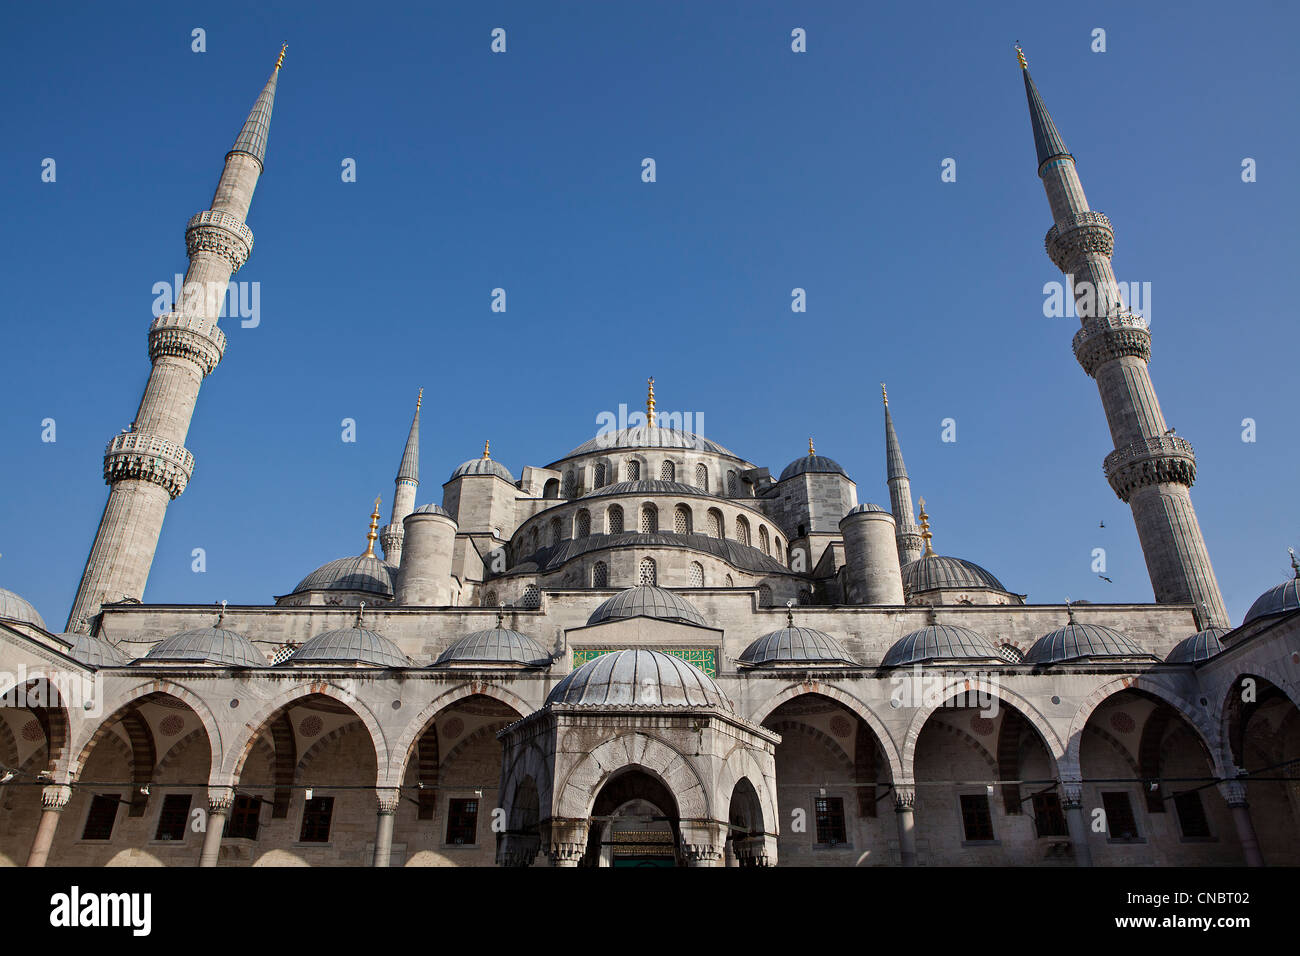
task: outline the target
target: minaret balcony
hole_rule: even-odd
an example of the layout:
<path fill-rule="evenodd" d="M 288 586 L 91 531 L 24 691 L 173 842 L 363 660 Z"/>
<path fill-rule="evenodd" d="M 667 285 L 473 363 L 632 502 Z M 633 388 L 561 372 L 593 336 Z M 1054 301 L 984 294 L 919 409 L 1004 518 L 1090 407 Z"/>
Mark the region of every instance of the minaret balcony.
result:
<path fill-rule="evenodd" d="M 1046 233 L 1044 243 L 1047 254 L 1062 272 L 1070 272 L 1070 262 L 1080 254 L 1099 253 L 1108 257 L 1113 253 L 1113 232 L 1109 218 L 1100 212 L 1086 211 L 1062 219 L 1054 224 Z"/>
<path fill-rule="evenodd" d="M 237 272 L 251 254 L 254 240 L 252 231 L 238 217 L 209 209 L 196 214 L 187 224 L 186 239 L 188 254 L 191 258 L 198 252 L 211 252 L 222 256 L 230 262 L 232 272 Z"/>
<path fill-rule="evenodd" d="M 173 500 L 184 491 L 195 467 L 195 460 L 192 454 L 180 444 L 155 436 L 133 432 L 116 435 L 108 444 L 104 460 L 104 480 L 110 485 L 123 480 L 145 480 L 161 485 Z"/>
<path fill-rule="evenodd" d="M 1124 356 L 1136 356 L 1149 363 L 1151 351 L 1151 338 L 1147 322 L 1142 316 L 1126 312 L 1088 319 L 1073 338 L 1073 352 L 1088 376 L 1093 377 L 1102 365 Z"/>
<path fill-rule="evenodd" d="M 1165 483 L 1183 484 L 1189 488 L 1194 482 L 1197 470 L 1193 446 L 1182 438 L 1170 434 L 1140 440 L 1113 452 L 1104 459 L 1103 469 L 1114 491 L 1122 501 L 1128 502 L 1132 493 L 1142 487 Z"/>
<path fill-rule="evenodd" d="M 205 376 L 211 373 L 222 358 L 226 344 L 226 337 L 213 319 L 198 315 L 169 312 L 156 318 L 150 326 L 149 335 L 149 352 L 151 361 L 156 362 L 159 357 L 164 355 L 188 359 L 200 367 Z"/>

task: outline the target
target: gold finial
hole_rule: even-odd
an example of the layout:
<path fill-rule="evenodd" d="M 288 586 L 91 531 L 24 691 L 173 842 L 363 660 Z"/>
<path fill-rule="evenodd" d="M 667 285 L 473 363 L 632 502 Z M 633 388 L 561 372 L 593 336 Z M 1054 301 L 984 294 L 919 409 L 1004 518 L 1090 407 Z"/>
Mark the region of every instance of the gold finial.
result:
<path fill-rule="evenodd" d="M 275 64 L 275 70 L 278 71 L 281 67 L 285 56 L 285 52 L 287 49 L 287 43 L 284 43 Z"/>
<path fill-rule="evenodd" d="M 1017 41 L 1015 48 L 1019 65 L 1022 70 L 1027 70 L 1027 61 L 1020 46 Z"/>
<path fill-rule="evenodd" d="M 931 544 L 932 535 L 929 529 L 929 517 L 925 510 L 925 502 L 924 498 L 920 498 L 918 502 L 920 510 L 919 517 L 921 524 L 921 536 L 924 542 L 924 552 L 922 557 L 934 556 Z"/>
<path fill-rule="evenodd" d="M 377 496 L 374 503 L 374 508 L 370 517 L 370 525 L 367 537 L 368 542 L 367 549 L 363 556 L 377 557 L 374 551 L 374 544 L 378 537 L 377 529 L 380 518 L 379 513 L 381 496 Z"/>
<path fill-rule="evenodd" d="M 815 457 L 815 452 L 814 441 L 811 435 L 808 440 L 808 451 L 809 457 Z"/>
<path fill-rule="evenodd" d="M 888 399 L 886 387 L 886 384 L 882 382 L 881 385 L 882 396 L 883 402 L 886 407 L 888 406 Z"/>
<path fill-rule="evenodd" d="M 420 387 L 417 396 L 417 402 L 416 411 L 419 412 L 422 402 L 422 394 L 424 388 Z"/>
<path fill-rule="evenodd" d="M 648 393 L 646 405 L 647 413 L 647 423 L 648 427 L 652 428 L 656 427 L 655 414 L 655 405 L 654 378 L 651 377 L 647 379 L 648 385 Z"/>
<path fill-rule="evenodd" d="M 485 439 L 484 449 L 482 455 L 483 460 L 490 460 L 490 439 Z"/>

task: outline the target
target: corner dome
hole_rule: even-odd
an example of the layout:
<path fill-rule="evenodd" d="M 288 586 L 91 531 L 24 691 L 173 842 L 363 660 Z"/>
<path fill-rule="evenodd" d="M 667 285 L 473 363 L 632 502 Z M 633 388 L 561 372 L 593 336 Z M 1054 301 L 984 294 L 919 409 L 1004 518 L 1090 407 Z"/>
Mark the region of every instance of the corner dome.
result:
<path fill-rule="evenodd" d="M 958 625 L 936 623 L 928 625 L 904 636 L 891 647 L 882 661 L 882 667 L 904 666 L 925 662 L 941 660 L 1000 660 L 997 650 L 990 641 L 974 630 Z"/>
<path fill-rule="evenodd" d="M 1166 659 L 1167 663 L 1180 664 L 1201 662 L 1222 652 L 1223 648 L 1221 641 L 1222 636 L 1228 633 L 1228 629 L 1220 627 L 1209 627 L 1179 642 L 1171 651 Z"/>
<path fill-rule="evenodd" d="M 1009 593 L 1000 581 L 991 573 L 977 564 L 959 558 L 930 554 L 908 563 L 902 570 L 902 581 L 912 594 L 943 588 L 975 588 L 990 589 Z"/>
<path fill-rule="evenodd" d="M 741 459 L 728 449 L 700 435 L 675 429 L 643 425 L 601 434 L 575 448 L 560 461 L 575 457 L 618 449 L 671 449 L 692 450 Z"/>
<path fill-rule="evenodd" d="M 1024 660 L 1025 664 L 1049 664 L 1075 660 L 1112 657 L 1123 658 L 1142 657 L 1149 658 L 1154 657 L 1115 629 L 1103 625 L 1075 623 L 1072 618 L 1069 624 L 1038 639 L 1026 654 Z"/>
<path fill-rule="evenodd" d="M 1244 618 L 1243 625 L 1261 618 L 1294 611 L 1300 609 L 1300 569 L 1297 569 L 1295 577 L 1264 592 L 1251 606 Z"/>
<path fill-rule="evenodd" d="M 623 591 L 601 603 L 590 616 L 587 622 L 588 626 L 616 619 L 624 619 L 642 616 L 703 626 L 708 626 L 700 612 L 689 602 L 670 591 L 652 586 L 636 586 Z"/>
<path fill-rule="evenodd" d="M 481 457 L 464 462 L 455 469 L 448 480 L 452 481 L 465 476 L 491 475 L 499 477 L 513 485 L 516 480 L 512 474 L 505 466 L 494 460 Z"/>
<path fill-rule="evenodd" d="M 413 514 L 434 514 L 452 518 L 453 516 L 443 507 L 434 503 L 429 503 L 414 510 Z"/>
<path fill-rule="evenodd" d="M 264 667 L 269 665 L 266 657 L 254 647 L 248 639 L 239 633 L 216 626 L 211 626 L 183 631 L 156 644 L 142 659 L 147 662 L 158 663 L 201 663 L 224 664 L 242 667 Z"/>
<path fill-rule="evenodd" d="M 472 632 L 457 640 L 441 654 L 433 666 L 460 664 L 491 665 L 504 664 L 515 664 L 527 666 L 550 666 L 552 656 L 532 638 L 524 634 L 498 625 L 494 628 Z"/>
<path fill-rule="evenodd" d="M 749 645 L 741 654 L 738 660 L 752 666 L 792 663 L 845 664 L 852 665 L 856 663 L 841 644 L 828 634 L 812 628 L 789 626 L 760 637 Z"/>
<path fill-rule="evenodd" d="M 787 465 L 780 475 L 778 481 L 783 481 L 801 474 L 812 473 L 837 474 L 847 476 L 842 466 L 828 457 L 811 454 L 794 461 Z"/>
<path fill-rule="evenodd" d="M 93 668 L 108 666 L 121 666 L 129 663 L 128 658 L 116 647 L 104 640 L 87 634 L 68 634 L 64 636 L 72 640 L 72 647 L 65 653 L 84 664 Z"/>
<path fill-rule="evenodd" d="M 591 707 L 646 706 L 688 707 L 717 707 L 731 711 L 731 703 L 715 681 L 701 670 L 680 659 L 658 651 L 643 649 L 625 649 L 604 654 L 580 666 L 556 685 L 546 699 L 546 705 L 556 704 Z"/>
<path fill-rule="evenodd" d="M 377 633 L 361 627 L 355 626 L 327 631 L 308 640 L 283 663 L 288 664 L 316 664 L 369 665 L 388 668 L 410 666 L 410 661 L 395 644 Z"/>
<path fill-rule="evenodd" d="M 846 516 L 863 513 L 876 513 L 893 514 L 889 510 L 873 503 L 861 503 L 850 510 Z"/>
<path fill-rule="evenodd" d="M 0 619 L 15 621 L 34 625 L 46 631 L 45 621 L 32 604 L 14 592 L 0 588 Z"/>
<path fill-rule="evenodd" d="M 374 555 L 365 554 L 359 556 L 336 559 L 321 566 L 303 578 L 290 594 L 321 590 L 340 590 L 359 591 L 378 595 L 387 598 L 393 598 L 397 570 Z"/>

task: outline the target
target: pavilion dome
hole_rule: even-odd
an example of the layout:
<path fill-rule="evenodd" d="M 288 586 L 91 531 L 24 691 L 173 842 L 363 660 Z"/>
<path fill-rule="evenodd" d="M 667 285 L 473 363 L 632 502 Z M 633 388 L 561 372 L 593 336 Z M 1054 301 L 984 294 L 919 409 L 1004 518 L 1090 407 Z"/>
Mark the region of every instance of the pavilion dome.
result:
<path fill-rule="evenodd" d="M 704 626 L 708 626 L 701 613 L 688 601 L 665 589 L 644 585 L 626 589 L 601 603 L 590 616 L 587 622 L 588 626 L 611 620 L 642 616 Z"/>
<path fill-rule="evenodd" d="M 0 619 L 15 621 L 34 625 L 43 630 L 46 629 L 44 620 L 31 603 L 16 593 L 0 587 Z"/>
<path fill-rule="evenodd" d="M 934 623 L 921 628 L 908 634 L 892 645 L 882 661 L 884 667 L 904 666 L 936 660 L 982 660 L 999 659 L 998 651 L 986 638 L 972 629 L 959 625 Z"/>
<path fill-rule="evenodd" d="M 454 642 L 437 659 L 434 666 L 458 664 L 494 665 L 505 664 L 516 664 L 528 666 L 550 665 L 552 656 L 532 638 L 522 633 L 498 625 L 493 628 L 471 632 Z"/>
<path fill-rule="evenodd" d="M 66 653 L 83 664 L 93 668 L 108 666 L 121 666 L 129 663 L 129 659 L 116 647 L 105 640 L 86 634 L 68 634 L 63 636 L 72 641 L 72 646 Z"/>
<path fill-rule="evenodd" d="M 1292 561 L 1296 570 L 1293 578 L 1264 592 L 1250 607 L 1245 616 L 1243 624 L 1249 623 L 1257 619 L 1294 611 L 1300 609 L 1300 567 L 1296 567 L 1296 560 L 1293 556 Z"/>
<path fill-rule="evenodd" d="M 1229 630 L 1221 627 L 1209 627 L 1179 642 L 1171 651 L 1166 659 L 1167 663 L 1183 664 L 1204 661 L 1222 652 L 1223 648 L 1221 639 Z"/>
<path fill-rule="evenodd" d="M 841 465 L 827 457 L 813 454 L 809 454 L 793 461 L 784 468 L 778 480 L 783 481 L 802 474 L 831 474 L 846 475 L 845 471 Z"/>
<path fill-rule="evenodd" d="M 753 666 L 795 663 L 830 664 L 854 664 L 853 659 L 839 641 L 824 632 L 815 629 L 790 625 L 762 636 L 750 644 L 740 655 L 739 661 Z"/>
<path fill-rule="evenodd" d="M 309 639 L 283 663 L 292 665 L 313 664 L 366 665 L 388 668 L 406 667 L 411 665 L 409 659 L 394 643 L 375 632 L 359 626 L 353 626 L 328 631 Z"/>
<path fill-rule="evenodd" d="M 1047 664 L 1084 659 L 1117 657 L 1121 658 L 1144 657 L 1149 658 L 1153 656 L 1115 629 L 1102 625 L 1076 623 L 1071 615 L 1071 621 L 1064 627 L 1051 632 L 1038 639 L 1026 654 L 1024 660 L 1025 664 Z"/>
<path fill-rule="evenodd" d="M 463 462 L 453 472 L 448 481 L 452 481 L 465 476 L 487 475 L 499 477 L 511 484 L 515 484 L 515 478 L 508 468 L 498 462 L 487 457 L 481 457 Z"/>
<path fill-rule="evenodd" d="M 592 707 L 668 706 L 673 707 L 719 707 L 730 711 L 731 703 L 716 682 L 701 670 L 678 658 L 659 651 L 644 649 L 625 649 L 604 654 L 580 666 L 556 685 L 547 697 L 546 704 Z"/>
<path fill-rule="evenodd" d="M 340 558 L 322 565 L 302 579 L 293 590 L 292 594 L 310 591 L 331 590 L 360 591 L 392 599 L 397 570 L 372 554 L 357 556 Z"/>
<path fill-rule="evenodd" d="M 147 663 L 199 663 L 222 664 L 244 667 L 268 667 L 267 658 L 242 634 L 217 626 L 210 626 L 183 631 L 156 644 L 142 659 Z"/>

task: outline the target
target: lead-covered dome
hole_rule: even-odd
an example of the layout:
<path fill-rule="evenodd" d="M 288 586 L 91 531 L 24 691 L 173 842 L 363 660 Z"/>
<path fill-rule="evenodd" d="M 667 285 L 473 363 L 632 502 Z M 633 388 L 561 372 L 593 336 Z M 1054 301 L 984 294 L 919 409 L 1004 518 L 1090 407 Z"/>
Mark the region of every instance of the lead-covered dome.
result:
<path fill-rule="evenodd" d="M 264 667 L 268 665 L 266 657 L 242 634 L 217 626 L 212 626 L 183 631 L 156 644 L 145 656 L 143 660 L 150 663 L 199 663 L 222 664 L 243 667 Z"/>
<path fill-rule="evenodd" d="M 1211 626 L 1179 642 L 1171 651 L 1165 660 L 1169 663 L 1179 664 L 1192 663 L 1206 660 L 1222 652 L 1223 648 L 1221 639 L 1229 629 Z"/>
<path fill-rule="evenodd" d="M 1049 664 L 1082 659 L 1111 658 L 1154 657 L 1117 630 L 1104 625 L 1076 623 L 1071 614 L 1071 620 L 1066 626 L 1051 632 L 1038 639 L 1026 654 L 1024 660 L 1025 664 Z"/>
<path fill-rule="evenodd" d="M 908 634 L 895 643 L 886 654 L 882 662 L 883 667 L 904 666 L 939 660 L 981 660 L 1000 659 L 996 648 L 984 637 L 972 629 L 959 625 L 934 623 L 926 626 Z"/>
<path fill-rule="evenodd" d="M 862 503 L 856 506 L 849 511 L 846 516 L 864 513 L 877 513 L 892 514 L 889 510 L 873 503 Z"/>
<path fill-rule="evenodd" d="M 0 587 L 0 619 L 32 624 L 45 631 L 45 624 L 43 619 L 32 604 L 16 593 Z"/>
<path fill-rule="evenodd" d="M 452 481 L 465 476 L 489 475 L 499 477 L 511 484 L 515 484 L 515 479 L 510 470 L 498 462 L 486 457 L 481 457 L 464 462 L 455 469 L 448 480 Z"/>
<path fill-rule="evenodd" d="M 711 497 L 706 490 L 674 481 L 660 480 L 637 480 L 619 482 L 601 487 L 581 496 L 587 498 L 626 494 L 649 495 L 697 496 Z"/>
<path fill-rule="evenodd" d="M 619 449 L 674 449 L 699 451 L 739 459 L 733 452 L 711 440 L 690 432 L 655 426 L 638 426 L 600 434 L 572 450 L 564 459 Z"/>
<path fill-rule="evenodd" d="M 843 467 L 833 460 L 827 457 L 813 454 L 809 454 L 788 464 L 782 471 L 778 480 L 783 481 L 798 475 L 809 473 L 846 475 Z"/>
<path fill-rule="evenodd" d="M 434 514 L 452 518 L 453 516 L 443 507 L 434 503 L 430 503 L 415 509 L 414 514 Z"/>
<path fill-rule="evenodd" d="M 1252 605 L 1245 615 L 1243 625 L 1262 618 L 1293 611 L 1300 609 L 1300 569 L 1293 554 L 1292 561 L 1296 577 L 1264 592 Z"/>
<path fill-rule="evenodd" d="M 93 668 L 108 666 L 121 666 L 128 663 L 128 658 L 116 647 L 104 640 L 87 634 L 67 634 L 62 636 L 72 640 L 72 645 L 66 653 L 83 664 Z"/>
<path fill-rule="evenodd" d="M 625 590 L 601 603 L 589 617 L 587 624 L 592 625 L 615 619 L 624 619 L 642 616 L 703 626 L 708 626 L 701 613 L 688 601 L 667 590 L 652 586 L 637 586 Z"/>
<path fill-rule="evenodd" d="M 1006 592 L 1006 588 L 993 574 L 975 563 L 958 558 L 934 554 L 929 554 L 908 563 L 902 570 L 902 580 L 905 588 L 914 593 L 943 588 L 981 588 Z"/>
<path fill-rule="evenodd" d="M 741 654 L 738 661 L 752 666 L 788 664 L 845 664 L 852 665 L 856 663 L 841 644 L 834 637 L 815 629 L 791 625 L 767 634 L 752 642 Z"/>
<path fill-rule="evenodd" d="M 451 665 L 500 665 L 549 666 L 552 656 L 539 644 L 528 635 L 503 627 L 498 621 L 498 627 L 472 632 L 457 640 L 438 657 L 434 666 Z"/>
<path fill-rule="evenodd" d="M 604 654 L 580 666 L 556 685 L 546 699 L 546 704 L 592 707 L 666 706 L 671 707 L 719 707 L 730 711 L 731 703 L 714 680 L 698 668 L 680 659 L 658 651 L 643 649 L 625 649 Z"/>
<path fill-rule="evenodd" d="M 308 640 L 284 662 L 291 665 L 316 664 L 365 665 L 389 668 L 410 666 L 410 661 L 397 645 L 375 632 L 359 626 L 355 626 L 327 631 Z"/>
<path fill-rule="evenodd" d="M 340 558 L 322 565 L 302 579 L 291 593 L 295 594 L 308 591 L 333 590 L 360 591 L 388 598 L 393 598 L 397 570 L 374 555 L 364 554 L 359 556 Z"/>

